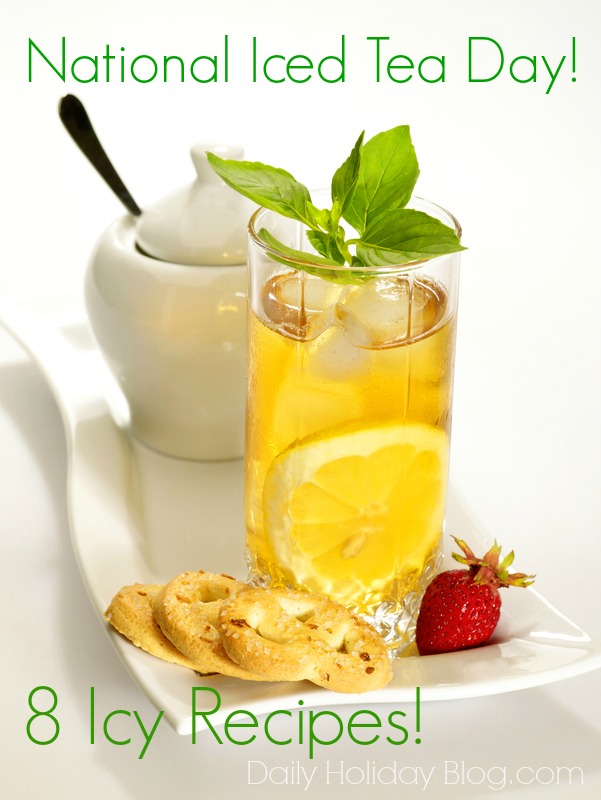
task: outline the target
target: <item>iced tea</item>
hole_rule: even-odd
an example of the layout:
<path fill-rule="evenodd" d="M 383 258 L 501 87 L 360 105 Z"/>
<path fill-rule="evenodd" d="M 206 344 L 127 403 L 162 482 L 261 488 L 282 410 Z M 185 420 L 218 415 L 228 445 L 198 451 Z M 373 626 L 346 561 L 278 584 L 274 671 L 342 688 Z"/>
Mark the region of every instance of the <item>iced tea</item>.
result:
<path fill-rule="evenodd" d="M 395 647 L 405 637 L 426 580 L 437 567 L 445 513 L 456 314 L 456 273 L 453 256 L 444 258 L 438 272 L 434 269 L 385 270 L 364 281 L 343 284 L 272 262 L 266 265 L 264 254 L 251 255 L 252 296 L 249 317 L 249 378 L 247 412 L 246 473 L 247 554 L 253 579 L 264 584 L 300 586 L 335 598 L 371 619 Z"/>

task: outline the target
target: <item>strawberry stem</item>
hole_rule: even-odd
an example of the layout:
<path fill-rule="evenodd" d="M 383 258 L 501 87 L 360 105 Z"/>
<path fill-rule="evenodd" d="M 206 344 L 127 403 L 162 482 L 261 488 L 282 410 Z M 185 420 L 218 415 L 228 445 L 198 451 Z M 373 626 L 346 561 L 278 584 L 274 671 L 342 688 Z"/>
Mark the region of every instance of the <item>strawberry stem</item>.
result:
<path fill-rule="evenodd" d="M 497 587 L 515 586 L 526 587 L 532 584 L 535 576 L 528 575 L 524 573 L 509 573 L 508 568 L 513 563 L 515 555 L 513 550 L 499 563 L 501 548 L 496 541 L 482 559 L 477 558 L 466 542 L 453 536 L 453 538 L 463 553 L 452 553 L 452 557 L 457 561 L 469 567 L 473 575 L 474 582 L 480 584 L 487 584 Z"/>

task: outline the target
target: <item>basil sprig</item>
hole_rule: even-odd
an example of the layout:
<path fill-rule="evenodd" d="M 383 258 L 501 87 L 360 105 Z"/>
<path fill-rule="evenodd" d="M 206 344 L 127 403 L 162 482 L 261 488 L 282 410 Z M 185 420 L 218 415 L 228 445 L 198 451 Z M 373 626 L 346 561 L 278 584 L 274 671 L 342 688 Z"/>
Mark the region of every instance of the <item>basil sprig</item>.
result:
<path fill-rule="evenodd" d="M 349 156 L 334 174 L 331 184 L 332 208 L 320 209 L 313 204 L 309 190 L 286 171 L 257 162 L 225 160 L 211 153 L 206 154 L 209 164 L 225 183 L 257 204 L 305 224 L 307 237 L 316 254 L 287 247 L 264 229 L 257 232 L 273 259 L 298 269 L 315 272 L 340 282 L 365 281 L 370 275 L 360 268 L 401 265 L 415 260 L 424 260 L 464 250 L 454 230 L 424 212 L 406 208 L 419 175 L 419 168 L 408 126 L 399 126 L 378 134 L 364 143 L 364 132 L 360 135 Z M 355 235 L 347 239 L 341 220 L 347 221 Z M 332 269 L 323 271 L 320 266 Z"/>

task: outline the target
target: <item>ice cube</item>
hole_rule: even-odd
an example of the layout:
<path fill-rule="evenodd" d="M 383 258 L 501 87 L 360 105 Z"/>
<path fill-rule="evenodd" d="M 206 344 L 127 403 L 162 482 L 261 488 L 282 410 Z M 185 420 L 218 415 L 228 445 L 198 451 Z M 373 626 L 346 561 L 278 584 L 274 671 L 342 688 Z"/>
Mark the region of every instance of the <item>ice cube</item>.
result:
<path fill-rule="evenodd" d="M 418 280 L 411 275 L 403 276 L 384 276 L 376 278 L 354 288 L 336 307 L 337 319 L 352 343 L 359 347 L 376 349 L 398 345 L 419 338 L 432 329 L 440 320 L 444 311 L 444 294 L 442 289 L 422 279 Z"/>
<path fill-rule="evenodd" d="M 356 382 L 368 367 L 369 356 L 365 349 L 359 348 L 348 338 L 340 328 L 339 323 L 330 327 L 308 345 L 305 360 L 306 370 L 316 382 Z"/>
<path fill-rule="evenodd" d="M 334 322 L 334 307 L 344 291 L 343 287 L 300 270 L 292 270 L 275 275 L 262 287 L 262 306 L 267 324 L 287 337 L 307 342 L 317 337 Z"/>

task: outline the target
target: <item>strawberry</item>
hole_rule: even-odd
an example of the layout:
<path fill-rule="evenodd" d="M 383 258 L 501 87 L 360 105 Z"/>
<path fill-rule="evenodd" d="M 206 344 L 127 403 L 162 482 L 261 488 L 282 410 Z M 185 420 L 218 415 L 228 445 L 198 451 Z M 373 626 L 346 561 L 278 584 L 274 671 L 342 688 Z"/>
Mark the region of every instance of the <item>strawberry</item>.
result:
<path fill-rule="evenodd" d="M 508 574 L 508 568 L 514 560 L 513 551 L 499 563 L 501 548 L 495 543 L 482 559 L 478 559 L 464 541 L 453 537 L 464 554 L 452 553 L 455 560 L 468 566 L 468 569 L 457 569 L 444 572 L 435 577 L 426 589 L 421 605 L 416 626 L 416 645 L 421 656 L 466 649 L 483 644 L 491 637 L 499 621 L 502 600 L 497 589 L 509 586 L 529 586 L 533 581 L 533 577 L 520 573 Z"/>

